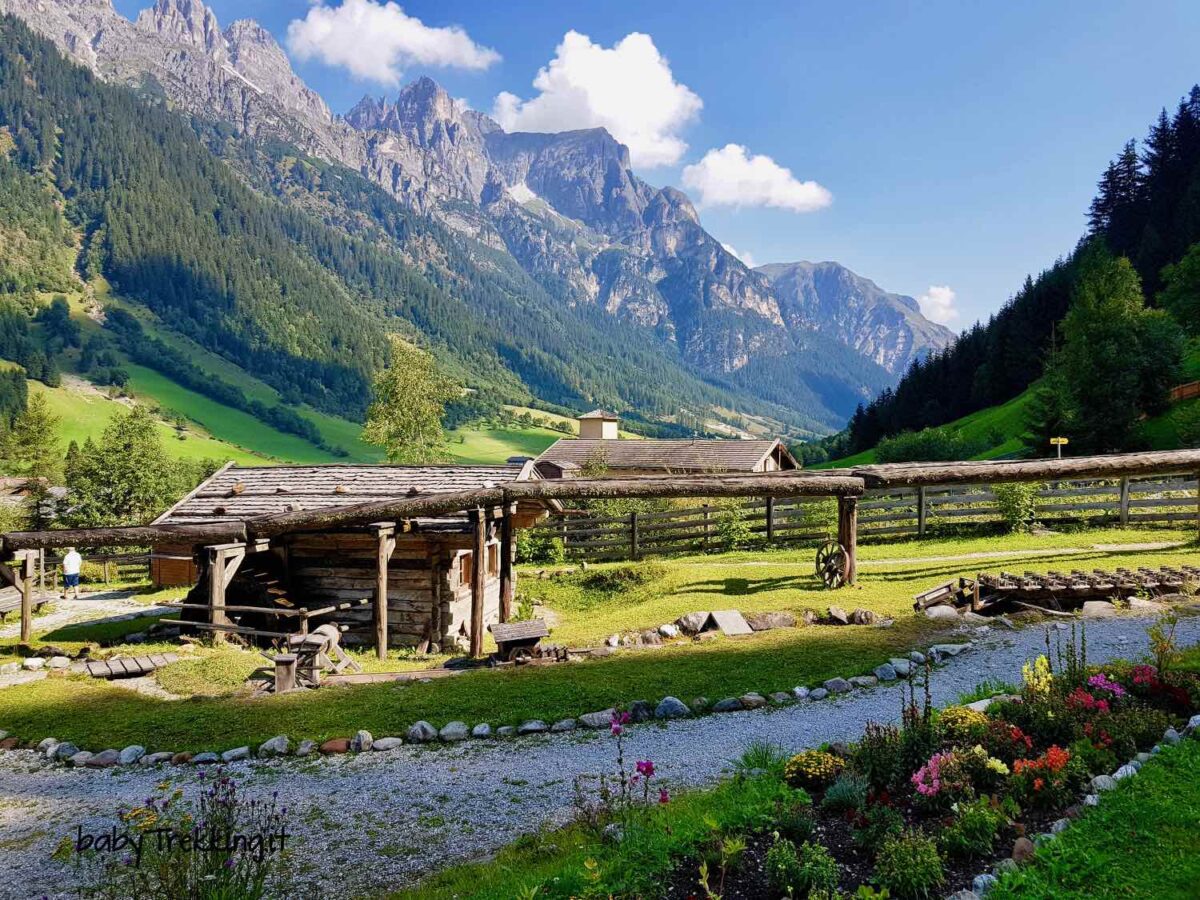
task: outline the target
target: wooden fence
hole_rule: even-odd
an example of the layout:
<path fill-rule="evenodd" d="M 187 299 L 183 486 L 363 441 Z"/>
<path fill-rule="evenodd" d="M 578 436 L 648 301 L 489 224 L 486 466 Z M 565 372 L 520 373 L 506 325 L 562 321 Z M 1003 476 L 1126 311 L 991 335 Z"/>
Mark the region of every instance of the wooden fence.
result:
<path fill-rule="evenodd" d="M 85 584 L 108 584 L 150 579 L 150 553 L 127 553 L 123 554 L 94 555 L 84 556 L 81 581 Z M 48 589 L 56 593 L 59 589 L 62 557 L 42 552 L 35 564 L 35 576 L 40 591 L 44 592 Z"/>
<path fill-rule="evenodd" d="M 560 539 L 569 558 L 594 560 L 638 559 L 642 556 L 725 549 L 731 536 L 747 537 L 749 546 L 812 542 L 832 537 L 836 530 L 836 502 L 827 499 L 809 498 L 793 500 L 760 500 L 703 505 L 614 516 L 562 515 L 534 528 L 533 535 Z M 1200 506 L 1196 478 L 1159 477 L 1054 482 L 1040 487 L 1035 498 L 1036 521 L 1048 526 L 1079 525 L 1165 525 L 1200 522 Z M 990 484 L 868 490 L 858 505 L 858 534 L 860 539 L 918 537 L 978 531 L 1001 524 L 1003 517 Z"/>

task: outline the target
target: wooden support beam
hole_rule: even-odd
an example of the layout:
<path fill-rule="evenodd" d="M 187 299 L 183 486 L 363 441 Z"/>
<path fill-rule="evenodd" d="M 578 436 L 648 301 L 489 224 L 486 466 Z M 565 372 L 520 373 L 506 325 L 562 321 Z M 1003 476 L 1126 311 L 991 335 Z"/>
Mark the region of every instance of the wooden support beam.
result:
<path fill-rule="evenodd" d="M 192 524 L 171 524 L 98 528 L 84 528 L 8 533 L 4 535 L 4 549 L 9 552 L 40 547 L 59 548 L 68 546 L 91 547 L 122 545 L 132 546 L 166 542 L 207 545 L 247 539 L 245 524 L 239 521 Z"/>
<path fill-rule="evenodd" d="M 471 614 L 470 637 L 470 656 L 477 658 L 483 655 L 484 620 L 484 603 L 486 564 L 487 521 L 485 509 L 479 508 L 471 513 L 474 539 L 471 578 Z"/>
<path fill-rule="evenodd" d="M 773 542 L 775 537 L 775 497 L 767 497 L 765 503 L 765 529 L 766 539 L 768 543 Z"/>
<path fill-rule="evenodd" d="M 844 497 L 838 498 L 838 542 L 844 548 L 846 555 L 846 584 L 854 584 L 856 580 L 857 520 L 857 497 Z"/>
<path fill-rule="evenodd" d="M 232 626 L 225 610 L 225 594 L 227 585 L 226 574 L 227 550 L 221 547 L 208 547 L 207 554 L 209 609 L 209 622 L 213 627 L 213 639 L 215 643 L 221 643 L 225 640 L 223 632 Z"/>
<path fill-rule="evenodd" d="M 514 597 L 514 579 L 513 558 L 514 554 L 513 533 L 513 517 L 516 511 L 516 504 L 508 504 L 505 509 L 500 525 L 500 557 L 499 561 L 500 597 L 499 619 L 500 623 L 506 623 L 511 619 Z"/>
<path fill-rule="evenodd" d="M 387 657 L 388 643 L 388 577 L 390 560 L 395 547 L 394 525 L 388 523 L 379 525 L 377 535 L 377 579 L 373 613 L 377 658 L 384 661 Z"/>
<path fill-rule="evenodd" d="M 35 576 L 34 567 L 36 555 L 32 552 L 27 552 L 23 560 L 22 573 L 22 590 L 20 638 L 23 643 L 31 641 L 32 623 L 32 596 Z"/>

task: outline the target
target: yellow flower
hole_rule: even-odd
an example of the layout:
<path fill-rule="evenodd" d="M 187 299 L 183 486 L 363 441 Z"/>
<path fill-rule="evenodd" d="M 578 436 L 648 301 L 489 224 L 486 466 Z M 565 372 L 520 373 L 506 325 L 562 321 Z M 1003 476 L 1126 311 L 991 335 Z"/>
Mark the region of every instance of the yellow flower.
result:
<path fill-rule="evenodd" d="M 1025 685 L 1030 693 L 1040 696 L 1047 694 L 1051 687 L 1053 677 L 1047 657 L 1041 654 L 1032 664 L 1026 663 L 1023 667 L 1022 672 Z"/>

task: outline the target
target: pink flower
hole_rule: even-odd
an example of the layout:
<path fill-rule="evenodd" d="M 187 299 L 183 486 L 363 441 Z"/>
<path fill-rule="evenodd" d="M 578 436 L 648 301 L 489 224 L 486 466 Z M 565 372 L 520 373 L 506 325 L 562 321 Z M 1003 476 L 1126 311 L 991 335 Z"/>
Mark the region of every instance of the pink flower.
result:
<path fill-rule="evenodd" d="M 1108 692 L 1115 698 L 1119 698 L 1125 695 L 1125 690 L 1121 685 L 1112 680 L 1105 673 L 1099 673 L 1088 678 L 1088 684 L 1094 688 Z"/>
<path fill-rule="evenodd" d="M 661 788 L 659 794 L 659 804 L 667 804 L 670 800 L 670 796 L 666 788 Z"/>
<path fill-rule="evenodd" d="M 624 725 L 629 723 L 631 718 L 628 712 L 613 709 L 611 717 L 611 729 L 614 736 L 621 735 Z"/>
<path fill-rule="evenodd" d="M 638 761 L 636 765 L 636 769 L 639 774 L 649 778 L 654 777 L 655 769 L 652 761 L 648 760 Z"/>

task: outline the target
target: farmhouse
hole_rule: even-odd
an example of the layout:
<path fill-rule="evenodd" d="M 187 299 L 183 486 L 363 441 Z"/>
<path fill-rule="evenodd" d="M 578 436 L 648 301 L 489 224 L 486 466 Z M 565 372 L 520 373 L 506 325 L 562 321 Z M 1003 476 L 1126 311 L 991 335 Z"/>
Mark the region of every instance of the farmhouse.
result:
<path fill-rule="evenodd" d="M 155 540 L 151 560 L 151 577 L 157 585 L 195 584 L 193 599 L 206 604 L 216 594 L 210 576 L 224 580 L 223 604 L 231 607 L 312 608 L 349 603 L 353 605 L 334 614 L 335 621 L 347 627 L 343 640 L 350 644 L 385 640 L 387 645 L 470 645 L 476 569 L 480 570 L 482 625 L 505 620 L 513 589 L 511 529 L 532 526 L 556 505 L 551 501 L 521 501 L 506 516 L 500 508 L 408 520 L 398 525 L 388 522 L 326 530 L 298 530 L 278 536 L 256 552 L 246 546 L 181 543 L 178 538 Z M 172 526 L 204 526 L 243 521 L 270 514 L 313 512 L 358 504 L 492 488 L 537 477 L 531 464 L 517 465 L 461 466 L 335 465 L 241 467 L 227 464 L 152 523 L 168 535 Z M 386 591 L 385 635 L 377 635 L 372 626 L 380 624 L 374 601 Z M 279 627 L 267 617 L 252 614 L 237 617 L 242 625 L 260 623 L 267 629 Z M 505 548 L 510 558 L 502 559 L 503 530 L 510 529 Z"/>
<path fill-rule="evenodd" d="M 675 474 L 760 473 L 798 469 L 799 465 L 780 440 L 662 439 L 619 440 L 617 415 L 600 408 L 579 417 L 579 437 L 559 440 L 535 459 L 534 464 L 540 477 L 553 479 L 577 477 L 587 470 L 602 470 L 623 476 Z"/>

